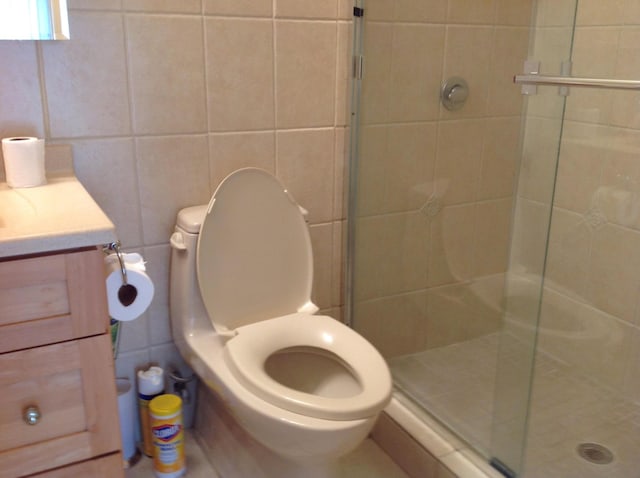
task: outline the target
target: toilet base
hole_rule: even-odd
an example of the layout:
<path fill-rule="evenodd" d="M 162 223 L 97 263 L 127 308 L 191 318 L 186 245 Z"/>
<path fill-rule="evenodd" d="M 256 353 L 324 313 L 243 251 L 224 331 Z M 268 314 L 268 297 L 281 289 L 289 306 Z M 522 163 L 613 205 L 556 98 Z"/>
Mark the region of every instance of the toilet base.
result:
<path fill-rule="evenodd" d="M 216 394 L 204 385 L 198 390 L 197 410 L 194 431 L 199 444 L 204 451 L 209 462 L 220 475 L 226 478 L 299 478 L 303 476 L 307 478 L 339 478 L 337 463 L 309 464 L 304 464 L 287 460 L 268 449 L 251 437 L 235 420 L 229 413 Z"/>

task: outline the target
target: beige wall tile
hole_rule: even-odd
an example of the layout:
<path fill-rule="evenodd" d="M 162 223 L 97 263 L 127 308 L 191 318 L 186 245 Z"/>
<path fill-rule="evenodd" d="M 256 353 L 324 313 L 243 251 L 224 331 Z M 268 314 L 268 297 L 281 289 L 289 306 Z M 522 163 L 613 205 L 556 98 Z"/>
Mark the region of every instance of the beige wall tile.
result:
<path fill-rule="evenodd" d="M 252 17 L 251 16 L 271 17 L 273 13 L 273 0 L 203 0 L 204 13 L 211 15 L 231 15 Z"/>
<path fill-rule="evenodd" d="M 209 184 L 207 135 L 183 136 L 137 138 L 136 142 L 141 211 L 145 245 L 166 243 L 173 229 L 178 211 L 182 208 L 207 203 L 211 195 Z"/>
<path fill-rule="evenodd" d="M 4 66 L 0 75 L 0 138 L 15 136 L 34 136 L 43 137 L 45 132 L 43 109 L 36 52 L 36 43 L 31 41 L 1 41 L 0 46 L 0 57 Z"/>
<path fill-rule="evenodd" d="M 505 272 L 507 268 L 508 255 L 510 243 L 510 233 L 512 206 L 512 200 L 509 198 L 477 203 L 475 213 L 475 231 L 473 273 L 474 277 L 480 277 Z"/>
<path fill-rule="evenodd" d="M 561 118 L 553 119 L 548 119 L 529 117 L 525 131 L 521 168 L 522 174 L 519 175 L 519 181 L 518 192 L 519 196 L 544 203 L 549 204 L 551 200 L 553 190 L 562 122 Z"/>
<path fill-rule="evenodd" d="M 618 39 L 619 33 L 616 29 L 609 27 L 600 28 L 576 28 L 575 39 L 572 55 L 573 65 L 573 75 L 578 76 L 612 78 L 616 76 L 616 62 L 618 47 Z M 598 123 L 607 122 L 612 110 L 612 92 L 608 90 L 597 90 L 582 88 L 573 88 L 567 102 L 566 117 L 581 122 L 586 121 Z"/>
<path fill-rule="evenodd" d="M 625 8 L 627 0 L 609 0 L 605 3 L 597 0 L 580 0 L 576 21 L 577 25 L 620 25 L 625 23 Z"/>
<path fill-rule="evenodd" d="M 514 270 L 535 275 L 542 275 L 547 245 L 547 234 L 550 217 L 550 206 L 541 203 L 524 199 L 518 199 L 516 206 L 513 229 L 513 237 L 511 247 L 510 267 Z"/>
<path fill-rule="evenodd" d="M 200 14 L 202 10 L 201 0 L 122 0 L 122 6 L 124 10 L 142 12 L 165 13 L 189 13 Z"/>
<path fill-rule="evenodd" d="M 528 28 L 497 27 L 495 31 L 492 42 L 488 92 L 488 98 L 487 113 L 491 116 L 520 115 L 524 103 L 520 88 L 513 84 L 513 74 L 522 71 L 524 59 L 528 57 L 529 32 Z"/>
<path fill-rule="evenodd" d="M 436 163 L 435 176 L 438 186 L 438 196 L 442 198 L 444 204 L 457 204 L 474 200 L 477 196 L 481 166 L 484 124 L 481 120 L 442 121 L 438 130 L 438 145 Z"/>
<path fill-rule="evenodd" d="M 202 10 L 201 0 L 122 0 L 124 10 L 133 11 L 143 11 L 157 13 L 183 13 L 200 14 Z"/>
<path fill-rule="evenodd" d="M 624 21 L 626 25 L 638 25 L 640 22 L 640 3 L 634 0 L 627 0 L 624 11 L 624 16 L 625 20 Z"/>
<path fill-rule="evenodd" d="M 348 191 L 348 172 L 350 140 L 349 134 L 350 128 L 336 128 L 335 133 L 334 192 L 334 202 L 333 219 L 346 219 L 347 215 L 348 201 L 346 194 Z"/>
<path fill-rule="evenodd" d="M 496 25 L 506 25 L 529 26 L 531 22 L 534 4 L 535 4 L 534 0 L 496 0 Z"/>
<path fill-rule="evenodd" d="M 364 32 L 364 49 L 367 53 L 366 60 L 366 80 L 361 83 L 361 120 L 363 125 L 386 122 L 389 120 L 389 108 L 392 91 L 391 78 L 391 70 L 394 28 L 392 24 L 384 23 L 369 22 Z"/>
<path fill-rule="evenodd" d="M 337 16 L 337 8 L 338 0 L 327 0 L 320 2 L 313 0 L 274 0 L 275 4 L 275 16 L 281 18 L 310 18 L 335 19 Z"/>
<path fill-rule="evenodd" d="M 126 16 L 127 39 L 129 54 L 134 126 L 136 133 L 142 134 L 194 133 L 206 131 L 207 125 L 205 103 L 205 83 L 202 21 L 198 18 L 181 16 L 131 15 Z"/>
<path fill-rule="evenodd" d="M 624 394 L 632 400 L 637 402 L 640 398 L 640 368 L 636 366 L 640 360 L 640 331 L 638 328 L 634 328 L 629 331 L 630 333 L 629 357 L 627 362 L 625 365 L 626 370 L 624 388 Z"/>
<path fill-rule="evenodd" d="M 537 11 L 536 26 L 572 26 L 575 20 L 576 6 L 576 0 L 537 0 Z"/>
<path fill-rule="evenodd" d="M 276 90 L 277 116 L 276 123 L 278 128 L 294 128 L 334 125 L 337 38 L 335 22 L 310 22 L 276 21 Z"/>
<path fill-rule="evenodd" d="M 342 22 L 338 23 L 336 76 L 335 125 L 340 126 L 345 126 L 349 125 L 351 118 L 350 114 L 351 110 L 351 86 L 353 56 L 352 52 L 353 36 L 352 23 Z"/>
<path fill-rule="evenodd" d="M 350 20 L 353 18 L 353 14 L 354 2 L 351 0 L 338 0 L 338 13 L 337 17 L 341 20 Z"/>
<path fill-rule="evenodd" d="M 309 228 L 313 251 L 313 280 L 312 301 L 320 308 L 330 308 L 332 304 L 333 255 L 333 227 L 331 223 L 326 224 L 312 225 Z"/>
<path fill-rule="evenodd" d="M 636 130 L 627 130 L 607 128 L 606 154 L 602 169 L 601 188 L 596 191 L 602 210 L 610 223 L 640 230 L 640 163 L 638 159 L 637 152 L 640 145 L 640 132 Z M 606 138 L 595 138 L 603 141 Z"/>
<path fill-rule="evenodd" d="M 393 21 L 395 16 L 395 6 L 396 0 L 377 0 L 377 1 L 368 3 L 366 6 L 367 18 L 371 21 Z"/>
<path fill-rule="evenodd" d="M 493 22 L 495 14 L 496 0 L 449 0 L 449 5 L 447 21 L 451 23 L 483 23 L 487 24 Z"/>
<path fill-rule="evenodd" d="M 356 299 L 366 299 L 422 289 L 427 286 L 427 271 L 429 244 L 428 223 L 421 213 L 411 212 L 410 213 L 375 216 L 360 219 L 357 226 L 359 232 L 356 238 L 356 248 L 359 252 L 357 259 L 358 263 L 360 284 L 356 283 Z"/>
<path fill-rule="evenodd" d="M 338 306 L 344 304 L 344 277 L 346 265 L 346 252 L 347 230 L 346 221 L 337 221 L 333 223 L 333 248 L 332 265 L 331 300 L 333 305 Z"/>
<path fill-rule="evenodd" d="M 451 112 L 441 107 L 442 118 L 477 117 L 486 113 L 489 87 L 489 76 L 492 52 L 492 41 L 495 30 L 491 27 L 457 26 L 448 26 L 447 31 L 443 78 L 458 76 L 464 78 L 469 85 L 469 96 L 464 106 L 459 110 Z"/>
<path fill-rule="evenodd" d="M 638 289 L 640 282 L 640 236 L 638 232 L 617 226 L 606 224 L 593 232 L 593 240 L 587 287 L 587 298 L 588 302 L 602 311 L 627 321 L 633 321 L 637 305 Z"/>
<path fill-rule="evenodd" d="M 439 347 L 481 336 L 498 330 L 501 324 L 501 314 L 495 310 L 487 309 L 486 307 L 470 288 L 470 282 L 461 284 L 455 284 L 429 289 L 427 293 L 427 313 L 428 321 L 426 334 L 427 340 L 427 348 Z"/>
<path fill-rule="evenodd" d="M 131 130 L 127 92 L 127 81 L 124 38 L 122 20 L 120 14 L 100 13 L 70 12 L 70 26 L 74 36 L 72 41 L 42 42 L 46 92 L 50 123 L 50 133 L 52 137 L 66 137 L 128 135 Z"/>
<path fill-rule="evenodd" d="M 358 193 L 357 204 L 357 216 L 364 216 L 383 213 L 386 209 L 385 182 L 386 167 L 388 163 L 387 159 L 389 126 L 385 125 L 371 126 L 364 125 L 360 130 L 358 158 L 357 189 Z"/>
<path fill-rule="evenodd" d="M 437 128 L 435 123 L 419 123 L 415 124 L 393 125 L 388 127 L 388 143 L 384 158 L 385 162 L 383 182 L 385 186 L 384 193 L 384 212 L 397 212 L 418 209 L 424 205 L 435 191 L 434 176 L 436 157 L 436 150 Z"/>
<path fill-rule="evenodd" d="M 263 129 L 272 129 L 274 125 L 273 52 L 273 27 L 271 21 L 255 19 L 211 19 L 206 20 L 207 63 L 209 124 L 211 131 L 233 131 Z"/>
<path fill-rule="evenodd" d="M 333 216 L 334 180 L 334 128 L 325 129 L 292 131 L 281 131 L 277 133 L 277 152 L 276 167 L 277 175 L 294 197 L 298 203 L 309 211 L 308 219 L 310 223 L 330 222 Z"/>
<path fill-rule="evenodd" d="M 144 254 L 146 261 L 147 272 L 154 283 L 154 298 L 147 312 L 148 316 L 148 329 L 150 345 L 157 345 L 169 343 L 172 339 L 170 323 L 169 306 L 169 281 L 170 259 L 171 249 L 168 244 L 163 244 L 155 246 L 145 247 Z M 151 354 L 153 349 L 149 349 Z"/>
<path fill-rule="evenodd" d="M 428 283 L 430 287 L 467 280 L 471 278 L 473 263 L 475 232 L 475 222 L 476 206 L 473 204 L 461 206 L 452 206 L 443 208 L 440 214 L 431 220 L 428 265 Z"/>
<path fill-rule="evenodd" d="M 394 122 L 421 121 L 438 118 L 439 104 L 439 93 L 441 81 L 442 61 L 444 50 L 445 28 L 440 26 L 409 24 L 394 25 L 393 40 L 393 48 L 391 54 L 391 64 L 388 120 Z M 429 53 L 422 55 L 416 55 L 415 51 L 424 51 Z"/>
<path fill-rule="evenodd" d="M 122 0 L 68 0 L 67 3 L 69 9 L 101 10 L 119 10 L 122 5 Z"/>
<path fill-rule="evenodd" d="M 447 0 L 396 0 L 395 5 L 395 20 L 402 22 L 417 22 L 442 23 L 446 20 L 447 10 Z"/>
<path fill-rule="evenodd" d="M 138 195 L 138 179 L 136 169 L 134 149 L 134 141 L 129 138 L 121 139 L 87 140 L 73 142 L 74 166 L 76 175 L 88 191 L 116 226 L 116 235 L 126 249 L 143 245 L 140 202 Z"/>
<path fill-rule="evenodd" d="M 640 41 L 640 28 L 635 26 L 621 29 L 620 33 L 615 71 L 614 78 L 631 79 L 639 78 L 640 73 L 640 58 L 639 60 L 640 48 L 637 42 Z M 640 120 L 637 107 L 640 96 L 637 92 L 616 91 L 612 93 L 613 100 L 611 106 L 611 122 L 616 125 L 626 128 L 640 129 Z"/>
<path fill-rule="evenodd" d="M 209 165 L 211 177 L 211 189 L 215 190 L 218 184 L 229 174 L 238 169 L 248 167 L 257 167 L 275 174 L 275 133 L 271 131 L 261 132 L 221 133 L 209 135 Z"/>
<path fill-rule="evenodd" d="M 355 323 L 356 330 L 374 345 L 383 356 L 387 359 L 421 350 L 426 342 L 426 328 L 423 324 L 426 316 L 426 295 L 423 290 L 401 295 L 397 295 L 376 300 L 358 302 L 354 305 L 356 312 L 355 316 L 361 318 L 360 322 Z M 388 318 L 394 316 L 394 321 Z"/>
<path fill-rule="evenodd" d="M 592 232 L 589 226 L 585 221 L 583 215 L 570 212 L 558 207 L 554 208 L 549 240 L 549 247 L 545 272 L 547 276 L 556 288 L 563 290 L 565 294 L 578 298 L 584 298 L 589 264 L 589 257 L 592 241 Z"/>
<path fill-rule="evenodd" d="M 602 148 L 597 147 L 597 138 L 603 138 L 606 128 L 594 125 L 567 121 L 563 129 L 562 152 L 559 162 L 557 176 L 557 185 L 554 200 L 555 204 L 559 207 L 582 213 L 597 205 L 593 202 L 597 200 L 596 194 L 598 187 L 601 183 L 601 177 L 604 158 L 607 152 Z"/>
<path fill-rule="evenodd" d="M 520 158 L 520 130 L 521 124 L 520 117 L 514 118 L 488 118 L 485 123 L 485 132 L 482 153 L 482 164 L 478 199 L 494 199 L 502 197 L 511 196 L 514 190 L 516 168 Z"/>

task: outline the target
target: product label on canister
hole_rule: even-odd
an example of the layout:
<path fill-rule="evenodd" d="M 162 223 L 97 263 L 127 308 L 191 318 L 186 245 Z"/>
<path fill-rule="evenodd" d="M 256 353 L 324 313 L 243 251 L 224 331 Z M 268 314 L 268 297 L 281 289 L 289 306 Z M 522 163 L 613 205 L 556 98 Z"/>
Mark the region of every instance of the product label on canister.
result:
<path fill-rule="evenodd" d="M 151 429 L 154 451 L 153 455 L 154 467 L 155 470 L 162 473 L 170 473 L 179 471 L 183 469 L 185 464 L 184 455 L 184 440 L 183 427 L 179 416 L 167 419 L 164 419 L 156 417 L 152 417 L 152 425 Z"/>
<path fill-rule="evenodd" d="M 147 395 L 139 394 L 139 399 L 140 417 L 143 442 L 142 444 L 143 453 L 149 457 L 153 456 L 153 445 L 151 431 L 151 420 L 149 406 L 150 401 L 155 397 L 160 395 L 160 393 L 155 395 Z"/>

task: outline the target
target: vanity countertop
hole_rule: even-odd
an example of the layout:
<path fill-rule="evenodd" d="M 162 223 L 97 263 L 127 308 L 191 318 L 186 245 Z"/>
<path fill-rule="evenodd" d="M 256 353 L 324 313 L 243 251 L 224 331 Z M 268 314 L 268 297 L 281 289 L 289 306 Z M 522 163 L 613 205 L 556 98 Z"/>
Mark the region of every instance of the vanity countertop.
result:
<path fill-rule="evenodd" d="M 0 183 L 0 258 L 91 246 L 110 243 L 116 240 L 115 228 L 113 224 L 77 179 L 72 176 L 49 178 L 46 185 L 36 187 L 11 189 L 6 183 Z"/>

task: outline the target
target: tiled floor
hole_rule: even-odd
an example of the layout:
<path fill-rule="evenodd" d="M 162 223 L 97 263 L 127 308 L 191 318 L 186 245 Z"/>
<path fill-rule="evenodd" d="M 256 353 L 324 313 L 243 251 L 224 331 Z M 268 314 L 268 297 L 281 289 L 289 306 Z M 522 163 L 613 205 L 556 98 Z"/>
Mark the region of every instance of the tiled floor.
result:
<path fill-rule="evenodd" d="M 586 377 L 578 376 L 572 369 L 548 356 L 539 353 L 536 358 L 524 474 L 518 476 L 530 478 L 640 478 L 640 406 L 625 400 L 589 381 Z M 498 354 L 499 334 L 492 334 L 469 341 L 391 360 L 391 365 L 396 383 L 415 400 L 485 453 L 490 449 L 493 402 Z M 611 449 L 615 458 L 611 464 L 591 464 L 577 454 L 576 447 L 581 442 L 597 442 Z"/>
<path fill-rule="evenodd" d="M 341 459 L 339 475 L 334 478 L 409 478 L 372 440 L 368 439 L 357 449 Z M 187 473 L 184 478 L 220 478 L 207 460 L 192 434 L 188 432 L 185 439 L 186 447 Z M 136 465 L 126 471 L 125 478 L 153 478 L 152 463 L 149 458 L 144 457 Z M 252 478 L 250 477 L 234 477 L 238 478 Z"/>

